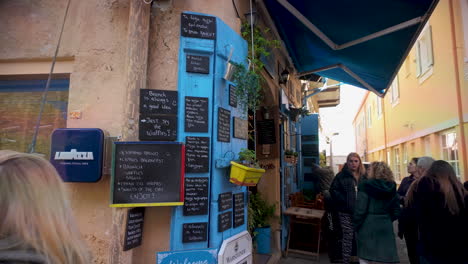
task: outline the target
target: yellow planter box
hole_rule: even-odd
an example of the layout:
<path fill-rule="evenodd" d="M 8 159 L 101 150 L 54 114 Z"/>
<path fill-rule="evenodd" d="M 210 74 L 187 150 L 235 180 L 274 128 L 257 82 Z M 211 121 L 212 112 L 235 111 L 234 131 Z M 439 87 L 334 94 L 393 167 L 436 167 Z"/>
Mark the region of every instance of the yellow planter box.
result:
<path fill-rule="evenodd" d="M 261 177 L 265 172 L 265 170 L 263 169 L 251 168 L 235 162 L 231 161 L 231 163 L 230 182 L 236 184 L 236 185 L 247 186 L 256 186 L 259 181 Z"/>

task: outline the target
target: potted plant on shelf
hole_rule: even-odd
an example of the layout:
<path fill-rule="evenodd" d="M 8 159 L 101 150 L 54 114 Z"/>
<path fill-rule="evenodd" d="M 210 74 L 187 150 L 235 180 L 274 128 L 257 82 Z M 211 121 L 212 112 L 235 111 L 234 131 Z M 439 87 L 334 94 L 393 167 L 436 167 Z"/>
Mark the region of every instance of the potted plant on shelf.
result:
<path fill-rule="evenodd" d="M 275 211 L 275 204 L 271 205 L 267 203 L 267 201 L 263 199 L 260 193 L 249 194 L 248 213 L 248 227 L 249 231 L 254 239 L 254 243 L 256 244 L 257 253 L 264 254 L 269 254 L 271 250 L 270 248 L 271 234 L 270 220 L 273 219 Z"/>
<path fill-rule="evenodd" d="M 238 185 L 245 186 L 255 186 L 258 182 L 263 174 L 265 173 L 265 169 L 261 169 L 256 158 L 255 151 L 243 148 L 242 147 L 239 153 L 239 158 L 238 162 L 232 161 L 231 160 L 230 182 Z"/>
<path fill-rule="evenodd" d="M 288 163 L 293 164 L 297 164 L 298 154 L 297 152 L 287 149 L 284 153 L 285 157 L 285 161 Z"/>

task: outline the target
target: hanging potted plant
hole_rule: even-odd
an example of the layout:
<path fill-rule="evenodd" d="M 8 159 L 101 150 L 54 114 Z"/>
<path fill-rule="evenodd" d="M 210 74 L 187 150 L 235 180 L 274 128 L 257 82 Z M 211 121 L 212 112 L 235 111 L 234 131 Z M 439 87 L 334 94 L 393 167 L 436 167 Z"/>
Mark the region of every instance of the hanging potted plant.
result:
<path fill-rule="evenodd" d="M 238 185 L 245 186 L 255 186 L 259 181 L 261 177 L 266 171 L 260 167 L 257 161 L 255 151 L 247 149 L 242 148 L 239 154 L 239 158 L 238 162 L 232 161 L 231 160 L 230 182 Z"/>
<path fill-rule="evenodd" d="M 285 162 L 289 163 L 294 165 L 297 164 L 298 153 L 292 150 L 289 150 L 289 149 L 284 152 Z"/>
<path fill-rule="evenodd" d="M 271 247 L 270 243 L 271 239 L 271 233 L 270 220 L 274 218 L 275 208 L 275 204 L 271 205 L 267 203 L 267 201 L 263 199 L 260 193 L 249 194 L 248 213 L 248 227 L 249 231 L 254 239 L 255 247 L 257 249 L 257 253 L 264 254 L 271 254 Z"/>

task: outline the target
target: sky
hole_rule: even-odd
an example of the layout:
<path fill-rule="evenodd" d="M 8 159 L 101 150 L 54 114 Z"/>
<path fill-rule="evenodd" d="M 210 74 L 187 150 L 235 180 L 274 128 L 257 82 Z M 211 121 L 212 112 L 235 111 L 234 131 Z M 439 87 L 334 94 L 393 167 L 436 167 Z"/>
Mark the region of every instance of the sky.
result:
<path fill-rule="evenodd" d="M 364 96 L 367 92 L 367 90 L 344 84 L 346 85 L 341 85 L 340 94 L 340 103 L 337 107 L 323 108 L 319 110 L 320 119 L 322 130 L 319 135 L 319 151 L 326 150 L 327 156 L 329 155 L 330 145 L 326 143 L 326 136 L 330 136 L 334 133 L 340 133 L 332 137 L 332 146 L 333 156 L 340 155 L 346 155 L 350 152 L 354 152 L 356 148 L 355 145 L 355 140 L 354 129 L 352 123 Z"/>

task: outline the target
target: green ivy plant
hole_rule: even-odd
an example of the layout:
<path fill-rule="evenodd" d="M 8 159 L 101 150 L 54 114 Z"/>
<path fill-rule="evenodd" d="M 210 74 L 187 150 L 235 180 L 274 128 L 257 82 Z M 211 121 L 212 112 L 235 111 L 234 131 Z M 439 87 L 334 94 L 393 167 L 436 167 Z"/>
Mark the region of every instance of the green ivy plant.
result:
<path fill-rule="evenodd" d="M 254 229 L 260 227 L 266 227 L 270 225 L 270 220 L 274 218 L 275 208 L 276 208 L 274 204 L 268 204 L 268 202 L 262 198 L 261 193 L 249 194 L 248 213 L 248 228 L 250 232 L 254 235 Z"/>
<path fill-rule="evenodd" d="M 256 168 L 260 168 L 258 161 L 256 157 L 256 154 L 254 150 L 244 149 L 246 148 L 241 148 L 241 150 L 238 155 L 239 155 L 239 162 L 250 167 Z"/>
<path fill-rule="evenodd" d="M 247 23 L 243 23 L 241 29 L 241 34 L 248 44 L 248 60 L 251 62 L 248 68 L 243 64 L 235 64 L 235 69 L 233 75 L 233 81 L 236 87 L 235 91 L 240 110 L 245 114 L 249 111 L 253 111 L 257 110 L 259 104 L 262 99 L 262 83 L 265 81 L 260 72 L 263 70 L 264 64 L 260 59 L 261 56 L 266 57 L 270 55 L 269 51 L 280 46 L 278 40 L 270 40 L 264 37 L 268 35 L 270 29 L 267 28 L 263 30 L 255 26 L 253 28 L 253 40 L 254 56 L 252 56 L 251 26 Z"/>

